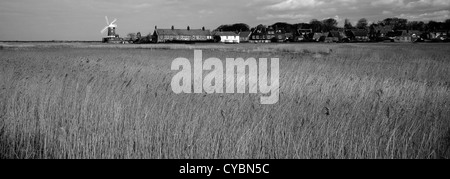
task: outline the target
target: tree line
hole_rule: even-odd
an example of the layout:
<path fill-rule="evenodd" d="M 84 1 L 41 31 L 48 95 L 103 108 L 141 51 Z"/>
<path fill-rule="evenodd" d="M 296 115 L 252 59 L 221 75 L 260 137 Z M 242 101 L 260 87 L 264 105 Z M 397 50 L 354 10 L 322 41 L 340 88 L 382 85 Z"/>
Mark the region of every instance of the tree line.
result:
<path fill-rule="evenodd" d="M 381 21 L 375 22 L 369 24 L 368 20 L 365 18 L 361 18 L 356 24 L 352 24 L 349 19 L 345 19 L 343 26 L 344 29 L 364 29 L 368 30 L 376 26 L 386 26 L 388 25 L 393 27 L 393 30 L 415 30 L 431 32 L 438 31 L 450 31 L 450 18 L 442 22 L 432 21 L 427 22 L 419 21 L 408 21 L 407 19 L 399 18 L 387 18 Z M 299 29 L 312 29 L 313 32 L 327 32 L 340 29 L 337 19 L 332 18 L 321 20 L 313 19 L 308 23 L 301 23 L 291 24 L 283 22 L 278 22 L 271 25 L 273 27 L 283 29 L 288 32 L 293 32 Z M 239 32 L 252 30 L 255 28 L 250 28 L 250 26 L 244 23 L 237 23 L 239 24 L 222 25 L 215 29 L 215 31 L 232 31 Z"/>

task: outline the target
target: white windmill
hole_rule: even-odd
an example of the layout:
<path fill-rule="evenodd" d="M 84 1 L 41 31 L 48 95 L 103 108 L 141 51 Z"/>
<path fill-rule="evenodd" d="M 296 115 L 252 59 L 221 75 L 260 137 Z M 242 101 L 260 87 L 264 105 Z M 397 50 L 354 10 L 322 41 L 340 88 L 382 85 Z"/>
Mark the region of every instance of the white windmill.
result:
<path fill-rule="evenodd" d="M 110 24 L 108 18 L 106 15 L 105 17 L 107 25 L 103 30 L 101 30 L 102 35 L 105 31 L 108 31 L 107 37 L 116 37 L 115 29 L 117 28 L 117 24 L 113 24 L 118 20 L 116 19 L 114 19 Z"/>

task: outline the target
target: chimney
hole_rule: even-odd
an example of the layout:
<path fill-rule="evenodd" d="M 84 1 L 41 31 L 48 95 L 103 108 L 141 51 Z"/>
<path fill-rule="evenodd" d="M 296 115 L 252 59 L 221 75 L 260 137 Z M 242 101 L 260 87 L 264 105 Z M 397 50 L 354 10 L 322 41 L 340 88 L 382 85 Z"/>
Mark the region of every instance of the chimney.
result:
<path fill-rule="evenodd" d="M 202 30 L 205 31 L 205 27 L 202 27 Z"/>
<path fill-rule="evenodd" d="M 188 25 L 187 30 L 190 30 L 190 27 Z"/>
<path fill-rule="evenodd" d="M 174 30 L 174 26 L 173 27 L 172 25 L 171 30 Z"/>

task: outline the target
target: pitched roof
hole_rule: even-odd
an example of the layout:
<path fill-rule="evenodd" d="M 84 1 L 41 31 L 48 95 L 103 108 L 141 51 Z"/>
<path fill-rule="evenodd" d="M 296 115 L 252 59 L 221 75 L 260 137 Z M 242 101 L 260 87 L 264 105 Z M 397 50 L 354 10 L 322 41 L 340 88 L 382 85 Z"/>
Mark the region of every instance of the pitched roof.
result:
<path fill-rule="evenodd" d="M 241 37 L 248 37 L 252 34 L 251 33 L 250 31 L 243 31 L 245 32 L 240 32 L 239 35 Z"/>
<path fill-rule="evenodd" d="M 269 26 L 270 27 L 260 26 L 262 25 L 258 26 L 256 26 L 258 27 L 254 30 L 253 35 L 266 35 L 270 30 L 270 32 L 274 32 L 275 30 Z"/>
<path fill-rule="evenodd" d="M 187 30 L 187 29 L 157 29 L 155 30 L 158 35 L 172 35 L 177 36 L 175 35 L 192 36 L 196 35 L 205 36 L 210 36 L 211 34 L 210 30 L 194 29 Z"/>

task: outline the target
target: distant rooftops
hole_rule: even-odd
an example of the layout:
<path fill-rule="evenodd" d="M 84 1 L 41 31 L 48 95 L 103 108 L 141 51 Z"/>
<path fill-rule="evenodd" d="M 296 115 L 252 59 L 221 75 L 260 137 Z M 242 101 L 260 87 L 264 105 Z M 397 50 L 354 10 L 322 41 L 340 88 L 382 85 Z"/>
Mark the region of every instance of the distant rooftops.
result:
<path fill-rule="evenodd" d="M 156 27 L 155 31 L 157 35 L 171 35 L 175 36 L 180 35 L 190 36 L 197 35 L 207 36 L 211 36 L 211 31 L 204 28 L 200 29 L 190 29 L 189 27 L 186 29 L 176 29 L 172 27 L 171 29 L 159 29 Z"/>
<path fill-rule="evenodd" d="M 248 31 L 243 31 L 245 32 L 240 32 L 239 35 L 241 37 L 249 37 L 250 36 L 252 32 Z"/>

